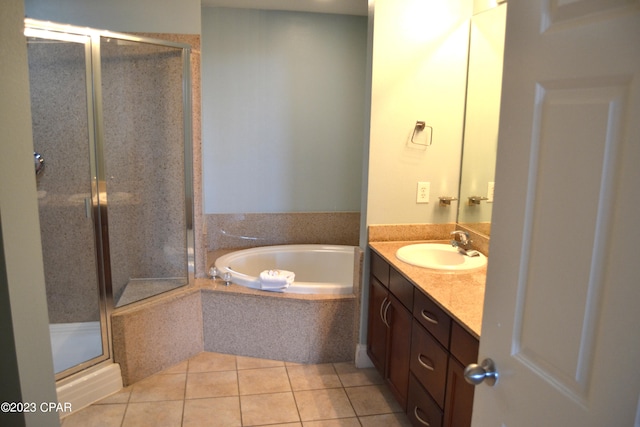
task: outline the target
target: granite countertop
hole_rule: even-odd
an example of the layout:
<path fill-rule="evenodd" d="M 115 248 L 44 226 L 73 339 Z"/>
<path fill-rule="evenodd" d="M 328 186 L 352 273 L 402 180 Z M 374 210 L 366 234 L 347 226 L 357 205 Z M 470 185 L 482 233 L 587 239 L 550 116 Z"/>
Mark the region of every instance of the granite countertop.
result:
<path fill-rule="evenodd" d="M 441 272 L 411 265 L 400 260 L 394 255 L 398 248 L 410 244 L 435 241 L 385 241 L 383 242 L 369 242 L 370 247 L 381 256 L 399 272 L 432 299 L 468 331 L 479 339 L 481 330 L 486 274 L 486 267 L 467 273 L 453 273 Z"/>

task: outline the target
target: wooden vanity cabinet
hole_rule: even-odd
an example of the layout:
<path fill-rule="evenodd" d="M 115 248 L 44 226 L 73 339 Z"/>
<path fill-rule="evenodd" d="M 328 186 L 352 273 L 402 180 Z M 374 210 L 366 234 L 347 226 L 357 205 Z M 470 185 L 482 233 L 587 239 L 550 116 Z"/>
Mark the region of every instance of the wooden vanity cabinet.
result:
<path fill-rule="evenodd" d="M 367 351 L 375 366 L 385 378 L 396 398 L 406 411 L 412 425 L 420 427 L 468 427 L 471 423 L 474 387 L 466 382 L 463 377 L 464 367 L 477 361 L 479 341 L 454 320 L 429 297 L 417 288 L 376 253 L 371 252 L 371 268 Z"/>
<path fill-rule="evenodd" d="M 475 337 L 465 330 L 457 323 L 453 321 L 451 332 L 450 355 L 447 379 L 447 386 L 444 411 L 445 411 L 444 427 L 467 427 L 471 425 L 473 401 L 475 387 L 467 383 L 464 378 L 464 370 L 466 366 L 473 363 L 477 363 L 479 342 Z"/>
<path fill-rule="evenodd" d="M 372 362 L 379 372 L 384 373 L 386 359 L 388 335 L 387 326 L 383 318 L 383 314 L 388 298 L 388 291 L 373 275 L 370 279 L 369 292 L 369 305 L 368 328 L 367 353 Z"/>
<path fill-rule="evenodd" d="M 411 325 L 413 317 L 410 308 L 413 303 L 413 285 L 376 254 L 372 252 L 370 286 L 367 353 L 378 370 L 385 379 L 391 390 L 402 407 L 406 408 L 407 398 L 411 337 Z"/>
<path fill-rule="evenodd" d="M 477 339 L 468 332 L 441 309 L 428 297 L 420 291 L 416 291 L 413 312 L 414 318 L 411 363 L 411 376 L 418 384 L 414 385 L 410 392 L 407 413 L 414 426 L 449 427 L 469 427 L 471 423 L 474 387 L 466 382 L 463 375 L 465 366 L 476 361 L 479 343 Z M 417 397 L 411 396 L 412 391 Z"/>

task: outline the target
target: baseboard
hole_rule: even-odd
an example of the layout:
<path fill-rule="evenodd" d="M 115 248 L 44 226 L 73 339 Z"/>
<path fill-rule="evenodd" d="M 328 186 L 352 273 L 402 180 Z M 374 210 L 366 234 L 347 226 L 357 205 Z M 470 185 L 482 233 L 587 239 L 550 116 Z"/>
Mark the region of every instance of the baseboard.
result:
<path fill-rule="evenodd" d="M 95 371 L 85 374 L 80 375 L 76 378 L 57 387 L 58 402 L 64 405 L 69 402 L 73 413 L 122 389 L 123 388 L 120 365 L 115 363 L 111 363 Z M 69 415 L 69 411 L 59 414 L 63 417 Z"/>
<path fill-rule="evenodd" d="M 356 349 L 355 360 L 355 364 L 357 368 L 370 368 L 374 366 L 367 354 L 366 344 L 357 344 Z"/>

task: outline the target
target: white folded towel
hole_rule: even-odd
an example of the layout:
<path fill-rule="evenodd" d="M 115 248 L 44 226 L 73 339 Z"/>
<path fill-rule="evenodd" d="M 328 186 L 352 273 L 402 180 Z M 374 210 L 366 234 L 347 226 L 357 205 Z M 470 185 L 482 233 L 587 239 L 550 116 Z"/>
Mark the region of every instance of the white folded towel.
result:
<path fill-rule="evenodd" d="M 295 276 L 294 272 L 283 270 L 272 269 L 263 271 L 260 275 L 261 289 L 266 290 L 283 290 L 293 283 Z"/>

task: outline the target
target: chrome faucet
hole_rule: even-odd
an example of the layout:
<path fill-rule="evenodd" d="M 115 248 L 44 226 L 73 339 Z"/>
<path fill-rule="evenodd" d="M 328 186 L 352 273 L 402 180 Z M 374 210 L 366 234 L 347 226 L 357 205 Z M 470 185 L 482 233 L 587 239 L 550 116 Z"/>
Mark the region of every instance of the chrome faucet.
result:
<path fill-rule="evenodd" d="M 472 257 L 479 256 L 479 252 L 475 250 L 467 249 L 467 246 L 473 242 L 469 237 L 469 233 L 461 230 L 457 230 L 450 233 L 451 236 L 453 236 L 450 242 L 452 246 L 457 248 L 458 252 L 464 255 Z M 456 236 L 459 236 L 457 241 Z"/>
<path fill-rule="evenodd" d="M 231 283 L 231 273 L 227 272 L 220 274 L 220 271 L 215 267 L 211 267 L 209 270 L 208 274 L 210 279 L 217 280 L 215 279 L 220 279 L 224 281 L 225 286 L 229 286 Z"/>

